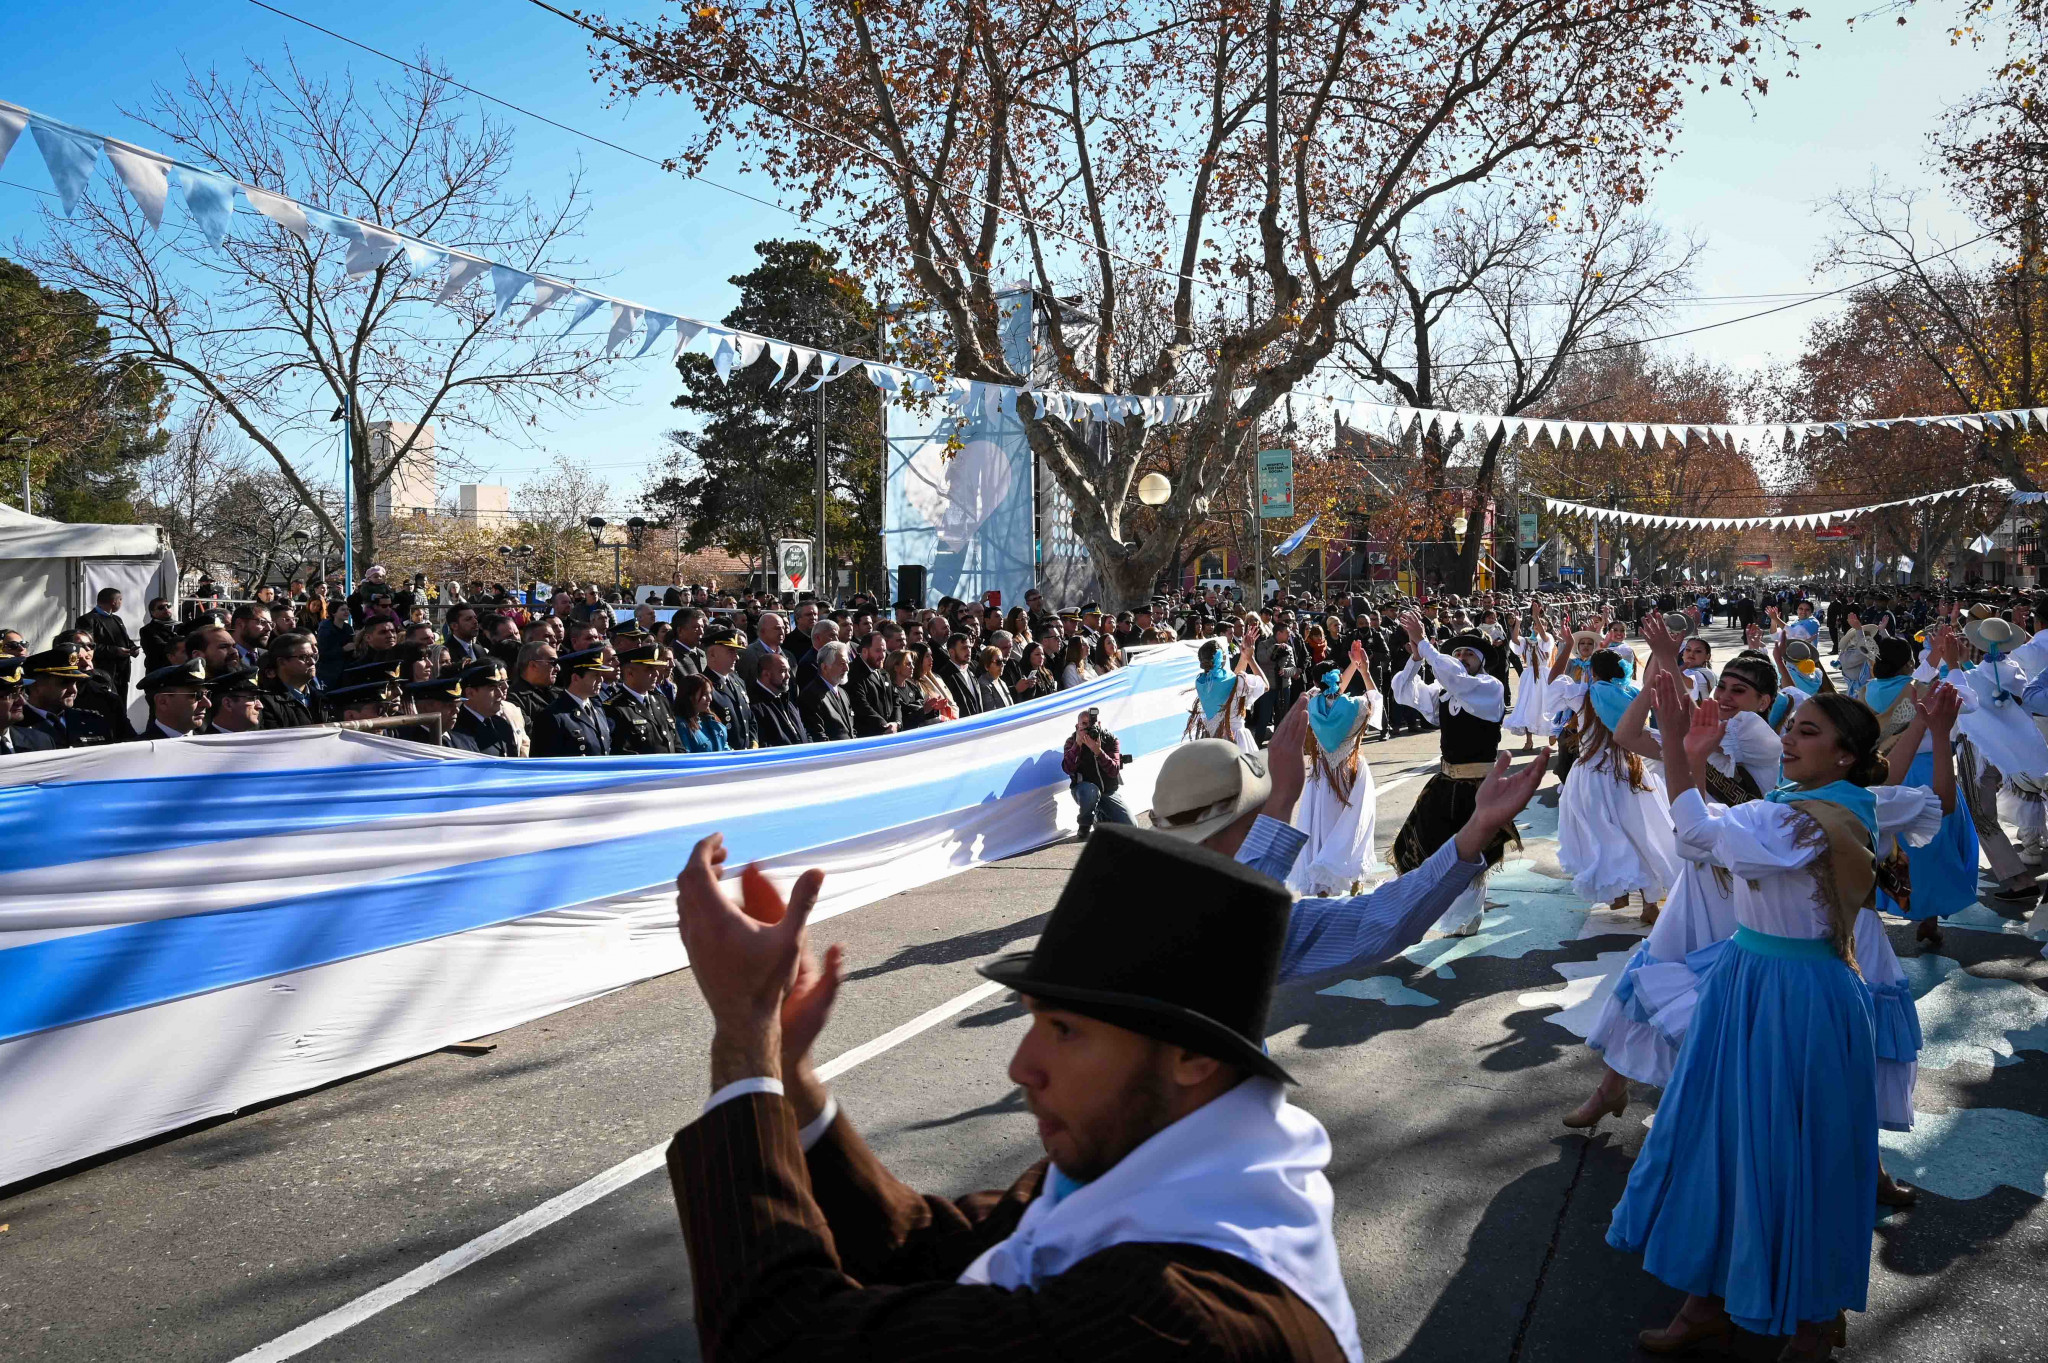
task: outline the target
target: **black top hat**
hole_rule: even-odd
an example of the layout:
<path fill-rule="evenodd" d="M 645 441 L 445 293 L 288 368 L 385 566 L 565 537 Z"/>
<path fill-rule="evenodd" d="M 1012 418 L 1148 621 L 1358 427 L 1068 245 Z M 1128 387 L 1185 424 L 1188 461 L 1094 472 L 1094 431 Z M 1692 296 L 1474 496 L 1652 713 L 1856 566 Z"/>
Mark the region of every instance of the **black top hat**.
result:
<path fill-rule="evenodd" d="M 1150 830 L 1104 825 L 1088 841 L 1033 951 L 1002 956 L 978 969 L 983 976 L 1037 999 L 1286 1082 L 1294 1081 L 1261 1047 L 1292 905 L 1291 897 L 1279 883 L 1212 850 Z"/>

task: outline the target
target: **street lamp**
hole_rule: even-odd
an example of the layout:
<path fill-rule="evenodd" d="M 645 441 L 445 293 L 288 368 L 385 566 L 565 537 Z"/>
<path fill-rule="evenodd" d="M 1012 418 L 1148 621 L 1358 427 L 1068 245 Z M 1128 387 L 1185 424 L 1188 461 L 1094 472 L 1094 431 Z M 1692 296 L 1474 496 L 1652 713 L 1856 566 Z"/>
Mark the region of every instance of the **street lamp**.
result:
<path fill-rule="evenodd" d="M 1156 507 L 1165 504 L 1172 496 L 1172 486 L 1169 479 L 1162 473 L 1154 472 L 1147 474 L 1139 480 L 1136 491 L 1138 499 L 1143 505 Z"/>
<path fill-rule="evenodd" d="M 608 523 L 603 517 L 592 515 L 585 523 L 590 535 L 594 550 L 606 547 L 602 538 Z M 610 544 L 614 555 L 614 590 L 618 590 L 622 584 L 621 543 L 615 541 Z M 644 533 L 645 522 L 636 516 L 627 522 L 629 535 L 634 534 L 636 522 L 640 533 Z"/>

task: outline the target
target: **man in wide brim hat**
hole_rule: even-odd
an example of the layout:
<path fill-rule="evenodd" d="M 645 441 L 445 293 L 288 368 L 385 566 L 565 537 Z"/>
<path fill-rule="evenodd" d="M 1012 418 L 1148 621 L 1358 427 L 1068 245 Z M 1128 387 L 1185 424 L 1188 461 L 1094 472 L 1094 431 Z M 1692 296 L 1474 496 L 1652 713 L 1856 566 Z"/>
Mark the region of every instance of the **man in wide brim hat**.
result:
<path fill-rule="evenodd" d="M 836 1363 L 850 1359 L 1015 1360 L 1081 1356 L 1164 1363 L 1186 1358 L 1193 1330 L 1207 1359 L 1361 1363 L 1363 1355 L 1332 1235 L 1328 1137 L 1313 1117 L 1286 1102 L 1287 1073 L 1261 1046 L 1291 899 L 1282 885 L 1218 853 L 1151 831 L 1106 825 L 1085 847 L 1034 949 L 989 962 L 982 973 L 1022 992 L 1031 1022 L 1009 1065 L 1048 1154 L 1007 1189 L 951 1202 L 915 1193 L 885 1171 L 815 1075 L 809 1056 L 839 983 L 840 949 L 818 962 L 805 951 L 804 929 L 825 877 L 807 871 L 785 901 L 756 867 L 740 876 L 744 908 L 720 888 L 725 849 L 717 834 L 699 842 L 677 884 L 683 942 L 714 1019 L 709 1103 L 672 1143 L 667 1160 L 691 1262 L 700 1339 L 707 1356 L 745 1340 L 749 1351 Z M 791 1276 L 798 1260 L 819 1270 Z"/>

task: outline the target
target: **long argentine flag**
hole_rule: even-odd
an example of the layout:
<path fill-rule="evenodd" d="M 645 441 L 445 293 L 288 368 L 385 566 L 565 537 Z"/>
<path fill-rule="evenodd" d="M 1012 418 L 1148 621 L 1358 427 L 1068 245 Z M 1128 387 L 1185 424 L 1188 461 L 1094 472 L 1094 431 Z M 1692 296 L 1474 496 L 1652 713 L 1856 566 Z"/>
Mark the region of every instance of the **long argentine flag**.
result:
<path fill-rule="evenodd" d="M 0 1186 L 167 1130 L 503 1029 L 687 964 L 676 932 L 673 879 L 698 837 L 724 832 L 733 871 L 754 860 L 785 884 L 810 865 L 827 871 L 820 918 L 1055 840 L 1075 824 L 1060 754 L 1080 709 L 1095 704 L 1132 759 L 1124 799 L 1143 809 L 1159 759 L 1180 739 L 1193 697 L 1193 645 L 1138 650 L 1131 665 L 1085 687 L 911 733 L 757 752 L 654 758 L 488 759 L 339 730 L 276 731 L 31 755 L 0 761 L 0 1124 Z"/>

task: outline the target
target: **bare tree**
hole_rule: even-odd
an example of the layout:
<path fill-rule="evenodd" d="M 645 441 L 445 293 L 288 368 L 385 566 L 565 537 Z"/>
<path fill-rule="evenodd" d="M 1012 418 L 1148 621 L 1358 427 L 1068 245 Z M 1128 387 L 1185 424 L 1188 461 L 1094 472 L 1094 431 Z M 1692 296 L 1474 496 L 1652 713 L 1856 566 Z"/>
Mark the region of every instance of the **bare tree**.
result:
<path fill-rule="evenodd" d="M 1030 413 L 1029 441 L 1069 498 L 1109 603 L 1127 604 L 1147 594 L 1202 500 L 1216 494 L 1283 397 L 1332 354 L 1368 264 L 1411 217 L 1465 185 L 1497 181 L 1540 203 L 1639 198 L 1686 95 L 1711 78 L 1753 92 L 1790 16 L 1730 0 L 1645 0 L 1615 7 L 1467 0 L 1408 7 L 1379 0 L 989 0 L 942 8 L 905 0 L 796 0 L 765 6 L 682 5 L 673 21 L 637 26 L 583 20 L 600 38 L 601 75 L 622 93 L 679 92 L 691 99 L 705 126 L 677 159 L 695 167 L 724 141 L 737 141 L 777 185 L 844 219 L 840 235 L 860 269 L 900 279 L 943 316 L 957 376 L 1020 385 L 1000 345 L 1000 282 L 1024 272 L 1046 296 L 1076 299 L 1094 320 L 1084 336 L 1054 317 L 1048 338 L 1066 389 L 1147 397 L 1198 392 L 1207 402 L 1185 437 L 1171 499 L 1142 543 L 1123 531 L 1132 481 L 1163 439 L 1157 412 L 1106 411 L 1106 443 L 1079 418 Z M 1164 326 L 1133 325 L 1141 311 L 1157 312 Z"/>
<path fill-rule="evenodd" d="M 532 543 L 550 579 L 558 582 L 586 571 L 596 560 L 589 551 L 586 520 L 610 507 L 612 496 L 611 486 L 587 465 L 560 455 L 546 472 L 533 476 L 518 489 L 513 509 L 521 524 L 532 532 Z"/>
<path fill-rule="evenodd" d="M 493 321 L 493 302 L 473 296 L 436 304 L 443 282 L 401 250 L 370 261 L 348 237 L 317 230 L 298 232 L 261 217 L 239 216 L 224 242 L 214 245 L 191 223 L 154 230 L 131 198 L 96 186 L 70 219 L 45 210 L 44 239 L 17 246 L 17 254 L 57 287 L 81 291 L 100 311 L 117 348 L 148 361 L 190 399 L 212 406 L 272 462 L 291 491 L 338 541 L 342 530 L 316 493 L 303 450 L 326 446 L 331 415 L 345 408 L 353 419 L 349 481 L 359 556 L 375 555 L 374 494 L 413 451 L 418 435 L 409 436 L 373 462 L 367 427 L 382 416 L 413 427 L 522 440 L 545 412 L 590 404 L 606 393 L 603 359 L 554 335 L 555 324 L 516 333 L 513 313 Z M 585 213 L 576 182 L 552 205 L 513 192 L 507 181 L 514 144 L 504 125 L 471 113 L 445 75 L 412 74 L 401 84 L 359 88 L 352 78 L 316 79 L 288 58 L 281 69 L 253 59 L 239 83 L 212 72 L 191 75 L 180 92 L 157 88 L 148 106 L 132 113 L 168 143 L 163 149 L 269 192 L 558 277 L 573 263 L 562 254 Z"/>
<path fill-rule="evenodd" d="M 1611 349 L 1634 334 L 1687 285 L 1701 246 L 1690 240 L 1673 241 L 1660 225 L 1611 207 L 1562 228 L 1554 212 L 1517 205 L 1509 195 L 1490 193 L 1447 205 L 1413 253 L 1398 233 L 1388 238 L 1379 254 L 1380 277 L 1348 314 L 1341 361 L 1355 376 L 1394 391 L 1406 405 L 1425 408 L 1475 408 L 1513 417 L 1546 403 L 1576 358 L 1590 350 Z M 1492 492 L 1507 439 L 1505 426 L 1492 431 L 1479 451 L 1467 486 L 1449 487 L 1445 472 L 1464 435 L 1437 426 L 1406 435 L 1415 456 L 1416 489 L 1438 508 L 1440 537 L 1448 543 L 1451 518 L 1463 513 L 1475 527 Z M 1439 555 L 1450 591 L 1470 591 L 1484 539 L 1474 530 L 1455 555 Z"/>

